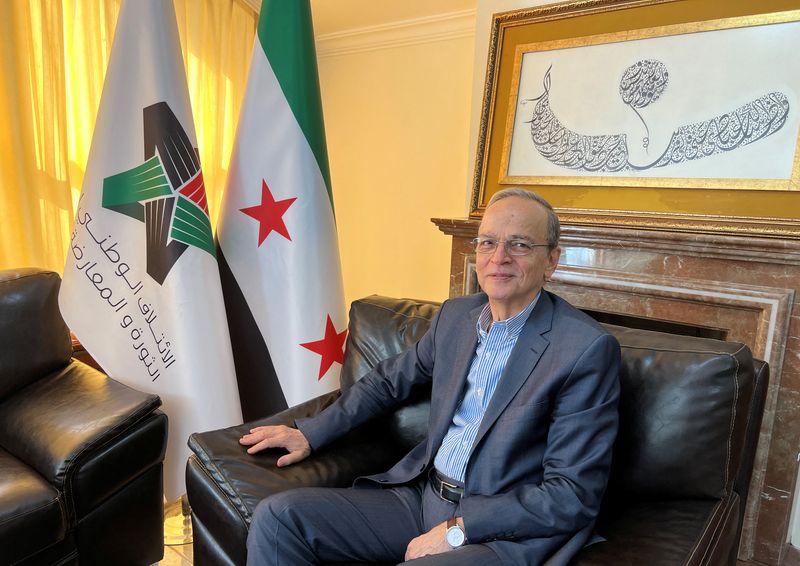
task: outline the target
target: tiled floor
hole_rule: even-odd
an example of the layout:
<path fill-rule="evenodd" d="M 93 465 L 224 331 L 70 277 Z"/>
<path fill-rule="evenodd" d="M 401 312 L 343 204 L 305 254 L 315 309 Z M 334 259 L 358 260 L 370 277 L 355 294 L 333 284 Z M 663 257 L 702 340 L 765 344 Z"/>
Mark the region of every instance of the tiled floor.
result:
<path fill-rule="evenodd" d="M 192 534 L 191 530 L 190 509 L 184 496 L 175 502 L 165 506 L 165 512 L 164 533 L 165 537 L 164 558 L 157 564 L 165 566 L 191 566 L 193 562 L 193 547 L 191 543 L 183 544 L 184 541 L 191 540 Z"/>
<path fill-rule="evenodd" d="M 164 551 L 164 558 L 158 564 L 161 566 L 191 566 L 193 563 L 193 549 L 191 544 L 185 544 L 187 545 L 173 546 L 165 546 Z"/>

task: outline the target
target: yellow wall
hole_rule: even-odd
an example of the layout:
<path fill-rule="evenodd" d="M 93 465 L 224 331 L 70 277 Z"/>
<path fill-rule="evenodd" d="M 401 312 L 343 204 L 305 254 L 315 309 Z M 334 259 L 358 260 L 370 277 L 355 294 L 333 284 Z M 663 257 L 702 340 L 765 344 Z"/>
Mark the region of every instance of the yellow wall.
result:
<path fill-rule="evenodd" d="M 470 36 L 389 48 L 377 48 L 337 55 L 325 55 L 323 47 L 318 60 L 342 263 L 346 302 L 374 293 L 387 295 L 442 300 L 448 296 L 450 255 L 450 239 L 429 222 L 431 217 L 465 216 L 464 195 L 472 172 L 468 171 L 468 145 L 474 38 Z"/>

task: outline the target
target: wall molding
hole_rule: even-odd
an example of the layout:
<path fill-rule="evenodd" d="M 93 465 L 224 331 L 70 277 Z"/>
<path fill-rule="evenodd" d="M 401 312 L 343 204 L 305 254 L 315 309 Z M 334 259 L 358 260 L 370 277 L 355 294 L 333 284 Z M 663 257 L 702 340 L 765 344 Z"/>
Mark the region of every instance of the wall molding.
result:
<path fill-rule="evenodd" d="M 319 58 L 346 55 L 355 53 L 402 47 L 474 36 L 476 11 L 471 9 L 399 21 L 320 35 L 316 36 L 317 54 Z"/>

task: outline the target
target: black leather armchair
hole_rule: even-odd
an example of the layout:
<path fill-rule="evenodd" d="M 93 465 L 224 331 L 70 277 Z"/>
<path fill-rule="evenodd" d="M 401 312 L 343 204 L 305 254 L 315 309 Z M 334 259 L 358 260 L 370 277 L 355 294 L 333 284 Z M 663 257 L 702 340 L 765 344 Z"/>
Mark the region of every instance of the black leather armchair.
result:
<path fill-rule="evenodd" d="M 144 565 L 159 561 L 163 555 L 163 496 L 162 465 L 166 445 L 167 421 L 157 396 L 138 392 L 71 358 L 72 348 L 69 332 L 59 313 L 57 298 L 60 281 L 58 274 L 34 269 L 0 271 L 0 564 L 121 564 Z"/>
<path fill-rule="evenodd" d="M 597 525 L 597 532 L 608 540 L 586 547 L 574 562 L 581 565 L 734 565 L 760 424 L 768 375 L 767 364 L 752 359 L 749 349 L 742 344 L 609 326 L 622 345 L 620 432 L 615 448 L 611 480 Z M 191 505 L 194 530 L 194 561 L 198 566 L 246 563 L 245 541 L 251 515 L 259 500 L 273 493 L 297 486 L 348 486 L 356 476 L 386 470 L 427 434 L 428 392 L 424 392 L 384 420 L 355 431 L 298 465 L 276 469 L 277 452 L 248 456 L 237 439 L 252 426 L 279 423 L 292 425 L 295 418 L 315 414 L 337 398 L 337 391 L 264 420 L 222 430 L 194 434 L 189 442 L 194 453 L 187 464 L 187 491 Z M 438 307 L 435 303 L 371 297 L 353 302 L 341 385 L 344 390 L 377 362 L 415 343 L 423 335 Z"/>

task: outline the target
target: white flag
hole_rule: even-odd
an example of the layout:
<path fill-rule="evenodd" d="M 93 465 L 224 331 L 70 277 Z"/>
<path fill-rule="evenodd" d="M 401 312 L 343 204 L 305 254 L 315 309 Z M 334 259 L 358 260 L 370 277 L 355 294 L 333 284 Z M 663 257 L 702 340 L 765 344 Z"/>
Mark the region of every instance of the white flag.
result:
<path fill-rule="evenodd" d="M 346 329 L 341 275 L 321 105 L 309 1 L 263 0 L 247 86 L 221 212 L 218 233 L 222 279 L 245 421 L 261 417 L 338 388 Z"/>
<path fill-rule="evenodd" d="M 183 493 L 189 434 L 241 423 L 241 414 L 216 259 L 174 9 L 171 0 L 126 0 L 121 7 L 59 297 L 62 316 L 83 345 L 109 375 L 137 389 L 160 395 L 170 422 L 165 471 L 165 493 L 171 501 Z"/>

